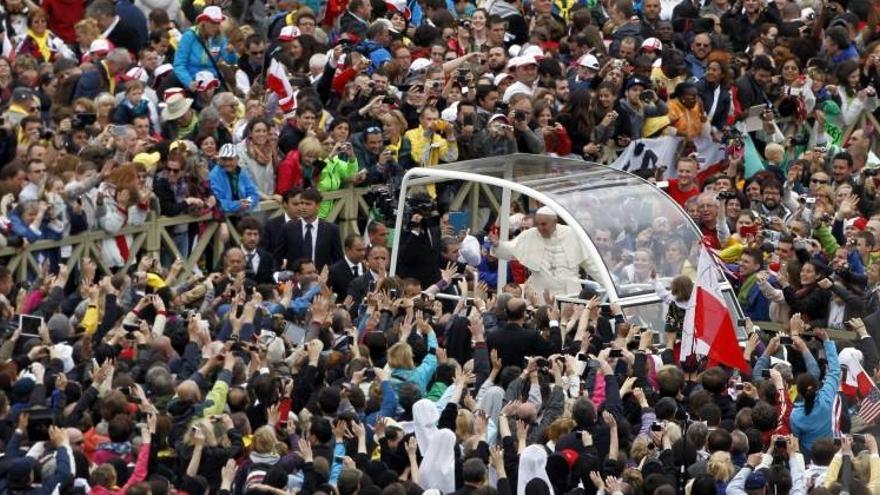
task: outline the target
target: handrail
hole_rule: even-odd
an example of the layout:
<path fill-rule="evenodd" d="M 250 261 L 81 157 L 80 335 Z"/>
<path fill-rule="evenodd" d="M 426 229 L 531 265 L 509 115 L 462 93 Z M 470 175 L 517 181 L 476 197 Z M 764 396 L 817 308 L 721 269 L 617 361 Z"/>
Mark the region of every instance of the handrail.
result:
<path fill-rule="evenodd" d="M 34 273 L 39 271 L 38 254 L 42 251 L 68 246 L 73 249 L 66 261 L 67 266 L 72 269 L 86 256 L 90 257 L 97 263 L 99 273 L 112 274 L 117 271 L 107 265 L 101 254 L 101 242 L 124 235 L 131 236 L 130 257 L 119 270 L 124 270 L 134 263 L 145 253 L 157 254 L 161 252 L 179 253 L 169 230 L 180 225 L 205 224 L 198 239 L 190 248 L 190 255 L 184 262 L 184 268 L 178 279 L 189 277 L 206 253 L 214 253 L 214 260 L 218 260 L 228 242 L 237 242 L 241 237 L 228 217 L 218 222 L 211 214 L 201 215 L 158 216 L 155 212 L 151 212 L 144 224 L 123 226 L 116 234 L 97 229 L 56 240 L 41 240 L 18 247 L 0 247 L 0 264 L 4 264 L 11 270 L 16 281 L 25 281 Z M 360 233 L 357 219 L 369 215 L 369 206 L 365 199 L 370 188 L 349 186 L 339 190 L 322 193 L 323 199 L 335 201 L 326 220 L 338 224 L 343 238 L 350 234 Z M 478 209 L 483 196 L 487 199 L 490 207 L 498 212 L 499 202 L 489 187 L 476 187 L 464 183 L 454 204 L 455 208 Z M 282 213 L 281 205 L 275 201 L 264 201 L 248 214 L 269 218 Z M 478 215 L 472 214 L 472 227 L 477 228 Z"/>
<path fill-rule="evenodd" d="M 177 226 L 202 223 L 207 225 L 197 243 L 192 246 L 182 276 L 188 276 L 209 248 L 217 255 L 222 252 L 224 243 L 228 240 L 239 238 L 233 223 L 227 218 L 217 222 L 211 214 L 199 215 L 158 216 L 153 211 L 143 224 L 123 226 L 116 234 L 97 229 L 58 240 L 41 240 L 18 247 L 0 247 L 0 263 L 4 264 L 11 270 L 16 281 L 26 281 L 29 273 L 36 273 L 40 267 L 36 256 L 42 251 L 70 246 L 73 251 L 65 263 L 71 268 L 77 265 L 83 257 L 89 256 L 96 262 L 100 273 L 111 274 L 115 271 L 106 265 L 100 253 L 100 242 L 123 235 L 131 235 L 130 256 L 122 270 L 136 262 L 142 253 L 157 253 L 166 250 L 176 254 L 177 250 L 173 243 L 173 238 L 166 230 Z M 352 233 L 359 233 L 357 220 L 360 215 L 368 213 L 366 203 L 363 198 L 369 189 L 350 186 L 339 190 L 321 193 L 324 199 L 335 201 L 327 221 L 336 222 L 340 227 L 343 237 Z M 275 201 L 263 201 L 250 214 L 270 218 L 281 213 L 281 205 Z"/>

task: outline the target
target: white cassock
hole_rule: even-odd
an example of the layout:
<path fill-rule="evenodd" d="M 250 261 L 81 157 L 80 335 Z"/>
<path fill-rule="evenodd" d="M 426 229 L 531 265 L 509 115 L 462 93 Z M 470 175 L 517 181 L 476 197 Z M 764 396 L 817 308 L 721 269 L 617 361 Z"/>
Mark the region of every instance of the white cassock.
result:
<path fill-rule="evenodd" d="M 574 230 L 566 225 L 558 224 L 551 238 L 544 238 L 536 227 L 529 228 L 512 240 L 499 242 L 495 255 L 501 259 L 515 259 L 532 272 L 528 282 L 540 295 L 546 288 L 553 295 L 577 295 L 581 289 L 579 268 L 583 267 L 587 273 L 595 278 L 596 270 Z"/>

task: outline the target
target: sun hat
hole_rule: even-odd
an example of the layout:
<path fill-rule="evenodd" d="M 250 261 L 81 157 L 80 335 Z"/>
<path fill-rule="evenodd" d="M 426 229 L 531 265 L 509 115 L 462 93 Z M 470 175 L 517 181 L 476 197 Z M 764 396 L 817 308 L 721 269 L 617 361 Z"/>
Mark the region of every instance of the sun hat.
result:
<path fill-rule="evenodd" d="M 182 93 L 178 93 L 172 95 L 165 100 L 165 107 L 162 111 L 161 114 L 162 120 L 169 121 L 175 120 L 183 116 L 192 106 L 193 100 L 184 96 Z"/>

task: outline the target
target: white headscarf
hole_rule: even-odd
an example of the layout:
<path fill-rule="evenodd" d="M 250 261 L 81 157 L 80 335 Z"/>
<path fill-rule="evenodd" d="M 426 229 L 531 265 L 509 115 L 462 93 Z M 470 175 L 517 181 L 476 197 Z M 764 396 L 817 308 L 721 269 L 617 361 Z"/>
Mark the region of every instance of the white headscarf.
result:
<path fill-rule="evenodd" d="M 437 425 L 440 415 L 434 402 L 427 399 L 422 399 L 413 404 L 413 420 L 414 430 L 419 450 L 424 453 L 428 452 L 432 439 L 437 432 Z"/>
<path fill-rule="evenodd" d="M 419 468 L 420 484 L 423 489 L 436 489 L 445 494 L 455 492 L 455 457 L 454 452 L 456 440 L 455 433 L 448 429 L 442 429 L 435 433 L 428 449 L 425 453 Z"/>
<path fill-rule="evenodd" d="M 528 482 L 535 478 L 542 479 L 547 485 L 552 495 L 554 492 L 553 487 L 546 472 L 547 454 L 545 448 L 541 445 L 534 444 L 525 448 L 520 457 L 518 472 L 516 495 L 525 495 Z"/>

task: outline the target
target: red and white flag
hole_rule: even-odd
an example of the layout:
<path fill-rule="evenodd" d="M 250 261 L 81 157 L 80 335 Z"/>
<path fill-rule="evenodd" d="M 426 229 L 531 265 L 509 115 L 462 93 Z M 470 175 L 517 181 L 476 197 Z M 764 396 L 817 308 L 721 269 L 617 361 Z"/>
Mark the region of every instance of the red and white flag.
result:
<path fill-rule="evenodd" d="M 841 365 L 846 367 L 845 379 L 841 382 L 841 391 L 846 395 L 860 398 L 859 415 L 865 423 L 872 423 L 880 414 L 880 392 L 874 382 L 861 365 L 862 353 L 854 348 L 845 348 L 839 354 L 839 361 Z"/>
<path fill-rule="evenodd" d="M 293 91 L 286 71 L 283 65 L 274 58 L 271 61 L 270 66 L 267 72 L 266 83 L 266 87 L 277 94 L 280 99 L 286 98 L 293 95 Z"/>
<path fill-rule="evenodd" d="M 705 246 L 701 246 L 700 256 L 697 271 L 697 278 L 685 316 L 683 327 L 680 358 L 683 361 L 691 355 L 708 356 L 710 366 L 722 364 L 748 372 L 750 367 L 743 357 L 743 351 L 739 346 L 734 325 L 720 289 L 715 261 Z"/>

